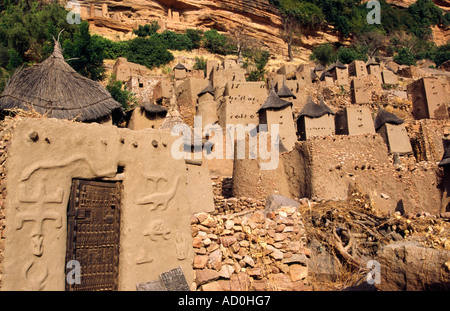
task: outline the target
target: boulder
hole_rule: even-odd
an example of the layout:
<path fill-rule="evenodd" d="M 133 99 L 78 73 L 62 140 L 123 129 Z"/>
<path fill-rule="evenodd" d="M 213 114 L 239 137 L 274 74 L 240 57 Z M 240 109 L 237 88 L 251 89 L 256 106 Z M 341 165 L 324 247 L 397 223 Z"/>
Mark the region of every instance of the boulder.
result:
<path fill-rule="evenodd" d="M 450 270 L 446 264 L 450 262 L 450 251 L 425 247 L 416 242 L 410 241 L 403 241 L 390 244 L 382 248 L 378 253 L 377 260 L 380 264 L 380 282 L 377 286 L 380 290 L 397 291 L 402 291 L 445 290 L 450 290 Z"/>
<path fill-rule="evenodd" d="M 283 206 L 291 206 L 297 208 L 299 207 L 299 203 L 296 201 L 287 197 L 280 195 L 274 194 L 269 196 L 266 200 L 265 210 L 264 211 L 265 215 L 267 215 L 267 213 L 275 211 Z"/>

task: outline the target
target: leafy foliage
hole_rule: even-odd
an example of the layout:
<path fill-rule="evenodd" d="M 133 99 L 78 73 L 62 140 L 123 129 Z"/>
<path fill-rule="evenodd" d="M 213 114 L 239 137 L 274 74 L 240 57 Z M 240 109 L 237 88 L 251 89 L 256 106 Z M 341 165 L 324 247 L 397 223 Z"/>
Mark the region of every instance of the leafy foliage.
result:
<path fill-rule="evenodd" d="M 206 76 L 207 59 L 206 59 L 203 57 L 195 57 L 195 62 L 193 66 L 193 69 L 196 70 L 200 70 L 204 71 L 204 72 Z"/>
<path fill-rule="evenodd" d="M 173 54 L 167 50 L 164 44 L 158 36 L 152 36 L 148 38 L 142 38 L 138 37 L 128 42 L 128 50 L 126 56 L 129 61 L 137 63 L 145 66 L 149 68 L 157 67 L 168 63 L 174 59 Z"/>
<path fill-rule="evenodd" d="M 257 50 L 252 52 L 252 54 L 249 59 L 255 66 L 255 69 L 251 71 L 250 72 L 247 79 L 249 81 L 263 81 L 266 73 L 265 65 L 266 66 L 268 62 L 270 57 L 270 53 L 268 51 L 264 50 Z"/>
<path fill-rule="evenodd" d="M 321 44 L 313 49 L 313 53 L 311 55 L 311 59 L 314 60 L 318 60 L 322 65 L 326 66 L 336 61 L 336 54 L 335 54 L 333 46 L 330 44 Z"/>
<path fill-rule="evenodd" d="M 125 110 L 126 110 L 136 103 L 136 99 L 134 98 L 133 93 L 125 89 L 124 90 L 123 82 L 121 81 L 117 81 L 115 75 L 112 75 L 110 78 L 106 88 L 109 92 L 113 98 L 115 100 L 120 103 Z"/>
<path fill-rule="evenodd" d="M 81 74 L 93 80 L 102 80 L 104 77 L 105 69 L 103 66 L 103 62 L 105 55 L 101 40 L 98 40 L 98 36 L 94 37 L 89 34 L 89 22 L 83 21 L 80 26 L 79 30 L 75 34 L 73 38 L 69 39 L 64 42 L 64 52 L 67 56 L 67 58 L 74 58 L 69 62 L 74 69 Z"/>
<path fill-rule="evenodd" d="M 157 33 L 157 32 L 160 28 L 157 21 L 152 21 L 151 24 L 141 25 L 139 25 L 138 29 L 134 29 L 133 32 L 135 34 L 139 37 L 145 37 L 150 36 Z"/>
<path fill-rule="evenodd" d="M 397 55 L 394 57 L 394 61 L 399 64 L 402 65 L 414 65 L 416 64 L 416 60 L 414 56 L 410 50 L 404 47 L 402 47 L 399 51 Z"/>
<path fill-rule="evenodd" d="M 211 29 L 203 33 L 204 34 L 202 42 L 205 49 L 212 53 L 224 55 L 233 54 L 238 48 L 232 44 L 231 44 L 230 40 L 226 36 L 221 34 L 215 29 Z"/>

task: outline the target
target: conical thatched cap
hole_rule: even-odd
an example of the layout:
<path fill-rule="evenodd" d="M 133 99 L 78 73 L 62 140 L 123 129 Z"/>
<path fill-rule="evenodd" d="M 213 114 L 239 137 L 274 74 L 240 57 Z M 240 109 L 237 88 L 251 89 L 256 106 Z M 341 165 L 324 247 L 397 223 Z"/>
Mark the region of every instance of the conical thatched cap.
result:
<path fill-rule="evenodd" d="M 187 70 L 187 69 L 183 64 L 179 63 L 173 68 L 173 70 L 177 69 L 178 70 Z"/>
<path fill-rule="evenodd" d="M 380 63 L 376 61 L 374 60 L 376 59 L 370 58 L 366 64 L 366 67 L 372 65 L 380 65 Z"/>
<path fill-rule="evenodd" d="M 317 71 L 324 71 L 326 68 L 321 64 L 319 64 L 314 67 L 314 72 Z"/>
<path fill-rule="evenodd" d="M 258 111 L 259 114 L 262 110 L 270 109 L 277 110 L 281 109 L 290 105 L 292 105 L 292 102 L 286 101 L 282 99 L 276 94 L 272 84 L 272 87 L 266 100 L 263 105 L 262 105 Z"/>
<path fill-rule="evenodd" d="M 323 99 L 324 98 L 320 98 L 319 106 L 326 112 L 324 113 L 332 114 L 330 115 L 335 115 L 335 114 L 325 103 Z"/>
<path fill-rule="evenodd" d="M 327 70 L 331 70 L 335 68 L 344 69 L 348 68 L 345 66 L 347 65 L 342 64 L 338 59 L 334 64 L 332 64 L 330 68 Z"/>
<path fill-rule="evenodd" d="M 281 87 L 276 94 L 278 95 L 278 97 L 283 98 L 294 97 L 292 98 L 296 99 L 296 97 L 287 86 L 286 84 L 286 80 L 287 79 L 283 78 L 283 83 Z"/>
<path fill-rule="evenodd" d="M 439 167 L 449 166 L 450 164 L 450 144 L 446 149 L 444 153 L 443 157 L 440 163 L 439 162 Z"/>
<path fill-rule="evenodd" d="M 320 79 L 322 82 L 325 78 L 325 77 L 329 76 L 327 77 L 333 77 L 331 73 L 327 71 L 325 71 L 321 74 Z"/>
<path fill-rule="evenodd" d="M 375 119 L 374 124 L 375 129 L 377 130 L 386 123 L 394 124 L 398 125 L 404 123 L 404 121 L 394 114 L 391 113 L 381 108 L 380 108 Z"/>
<path fill-rule="evenodd" d="M 150 101 L 151 100 L 145 100 L 141 106 L 141 108 L 147 113 L 151 115 L 157 115 L 155 114 L 162 115 L 166 115 L 168 111 L 167 110 L 167 109 Z"/>
<path fill-rule="evenodd" d="M 110 93 L 102 86 L 98 83 L 79 74 L 69 65 L 64 60 L 59 42 L 55 41 L 55 46 L 53 54 L 41 63 L 28 68 L 16 71 L 8 83 L 0 97 L 0 110 L 16 108 L 27 110 L 31 107 L 41 114 L 47 114 L 49 117 L 61 119 L 75 119 L 79 121 L 91 121 L 98 120 L 107 116 L 115 109 L 122 109 L 121 105 L 111 97 Z"/>
<path fill-rule="evenodd" d="M 213 88 L 211 83 L 209 83 L 207 87 L 205 87 L 202 91 L 197 94 L 198 97 L 200 97 L 204 94 L 209 93 L 213 96 L 215 95 L 215 91 L 214 88 Z"/>
<path fill-rule="evenodd" d="M 307 103 L 303 108 L 299 114 L 298 118 L 305 116 L 311 118 L 317 118 L 321 117 L 326 114 L 330 114 L 334 115 L 333 111 L 321 100 L 320 104 L 316 104 L 309 95 L 307 102 Z"/>

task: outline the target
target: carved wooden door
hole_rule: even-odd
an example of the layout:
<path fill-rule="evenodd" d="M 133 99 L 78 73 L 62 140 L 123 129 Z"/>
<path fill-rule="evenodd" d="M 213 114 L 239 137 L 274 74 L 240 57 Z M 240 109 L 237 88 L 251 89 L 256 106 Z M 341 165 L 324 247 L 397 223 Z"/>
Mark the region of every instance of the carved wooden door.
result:
<path fill-rule="evenodd" d="M 66 263 L 74 259 L 79 263 L 80 273 L 79 282 L 70 282 L 66 279 L 66 290 L 90 291 L 105 290 L 118 290 L 118 271 L 120 224 L 120 196 L 121 182 L 110 182 L 73 179 L 68 211 L 68 229 Z M 71 271 L 66 266 L 66 275 Z"/>

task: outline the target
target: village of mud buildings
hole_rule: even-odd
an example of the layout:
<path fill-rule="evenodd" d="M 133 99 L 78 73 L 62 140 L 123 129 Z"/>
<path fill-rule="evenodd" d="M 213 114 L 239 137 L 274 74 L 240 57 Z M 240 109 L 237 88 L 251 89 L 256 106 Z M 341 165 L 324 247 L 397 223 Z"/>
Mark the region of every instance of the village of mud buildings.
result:
<path fill-rule="evenodd" d="M 220 10 L 198 1 L 129 1 L 121 6 L 112 1 L 76 1 L 80 15 L 74 15 L 90 25 L 89 32 L 117 40 L 133 40 L 140 26 L 156 20 L 154 34 L 193 27 L 193 11 L 208 12 L 207 25 L 217 25 L 225 15 L 234 26 L 238 17 L 254 22 L 251 31 L 234 32 L 238 50 L 228 54 L 213 53 L 202 45 L 190 51 L 171 51 L 174 56 L 162 66 L 145 66 L 128 55 L 102 60 L 103 80 L 82 74 L 73 64 L 81 57 L 68 58 L 71 48 L 66 42 L 72 28 L 57 29 L 47 44 L 49 51 L 44 59 L 15 68 L 5 82 L 0 98 L 0 291 L 210 291 L 220 292 L 393 291 L 450 291 L 450 59 L 438 66 L 429 59 L 418 60 L 412 65 L 405 65 L 382 51 L 347 63 L 338 58 L 326 64 L 305 54 L 312 48 L 292 47 L 265 29 L 259 38 L 269 50 L 264 70 L 251 62 L 245 47 L 263 19 L 273 19 L 272 1 L 257 0 L 253 13 L 244 13 L 246 4 L 234 0 Z M 110 88 L 113 82 L 133 101 L 124 106 Z M 152 12 L 160 12 L 157 20 Z M 448 27 L 443 30 L 448 39 Z"/>

